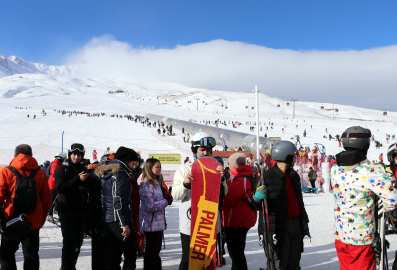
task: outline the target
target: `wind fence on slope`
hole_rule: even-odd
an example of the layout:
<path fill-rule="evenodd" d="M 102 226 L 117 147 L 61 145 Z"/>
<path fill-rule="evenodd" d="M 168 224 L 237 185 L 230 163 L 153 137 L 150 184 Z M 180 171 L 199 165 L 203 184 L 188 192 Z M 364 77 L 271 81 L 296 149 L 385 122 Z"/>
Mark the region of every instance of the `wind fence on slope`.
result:
<path fill-rule="evenodd" d="M 31 146 L 32 148 L 33 157 L 37 160 L 39 164 L 43 164 L 45 160 L 53 161 L 55 155 L 62 152 L 62 147 L 57 147 L 44 144 L 40 144 L 35 146 Z M 172 150 L 158 150 L 138 148 L 134 147 L 135 151 L 140 153 L 141 157 L 146 160 L 152 154 L 181 154 L 181 163 L 185 158 L 184 154 L 190 157 L 191 155 L 191 151 L 186 151 L 186 146 L 184 149 L 176 147 L 179 145 L 175 142 L 172 142 L 172 139 L 168 140 L 165 137 L 163 142 L 171 145 L 174 144 L 176 149 Z M 14 149 L 0 149 L 0 164 L 6 165 L 9 164 L 14 157 Z M 96 150 L 98 160 L 105 154 L 106 150 L 95 148 L 90 146 L 85 148 L 85 158 L 90 159 L 93 163 L 93 151 Z M 182 164 L 163 164 L 163 168 L 172 169 L 176 169 Z M 68 149 L 66 146 L 63 151 L 67 153 Z M 114 152 L 118 149 L 110 149 L 110 152 Z"/>

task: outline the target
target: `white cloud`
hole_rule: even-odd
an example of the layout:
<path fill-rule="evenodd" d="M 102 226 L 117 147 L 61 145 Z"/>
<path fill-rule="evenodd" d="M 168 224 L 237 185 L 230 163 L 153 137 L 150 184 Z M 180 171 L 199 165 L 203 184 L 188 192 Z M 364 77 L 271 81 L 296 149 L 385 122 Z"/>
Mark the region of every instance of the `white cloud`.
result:
<path fill-rule="evenodd" d="M 397 75 L 397 45 L 358 51 L 296 51 L 284 49 L 273 49 L 241 42 L 235 42 L 219 40 L 182 46 L 177 46 L 173 49 L 135 48 L 127 43 L 114 40 L 113 36 L 101 36 L 93 39 L 82 48 L 72 53 L 68 58 L 68 63 L 85 62 L 81 75 L 85 77 L 101 77 L 110 79 L 121 75 L 148 80 L 156 80 L 180 83 L 192 87 L 229 91 L 250 91 L 257 85 L 262 93 L 280 98 L 284 95 L 286 99 L 295 98 L 299 100 L 332 102 L 332 92 L 335 92 L 335 103 L 346 104 L 378 109 L 395 110 L 393 105 L 396 97 Z"/>

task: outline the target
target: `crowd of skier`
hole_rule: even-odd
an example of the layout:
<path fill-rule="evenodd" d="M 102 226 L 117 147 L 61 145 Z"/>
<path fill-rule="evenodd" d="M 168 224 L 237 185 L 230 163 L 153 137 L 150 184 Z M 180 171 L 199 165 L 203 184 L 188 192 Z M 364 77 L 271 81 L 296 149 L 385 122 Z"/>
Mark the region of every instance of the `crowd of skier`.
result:
<path fill-rule="evenodd" d="M 196 180 L 192 172 L 193 163 L 203 157 L 210 157 L 216 144 L 215 138 L 204 132 L 197 132 L 190 139 L 193 160 L 188 160 L 175 172 L 173 185 L 169 188 L 165 185 L 161 172 L 161 162 L 153 157 L 144 161 L 133 149 L 121 146 L 113 154 L 109 151 L 95 164 L 88 163 L 84 146 L 79 143 L 72 144 L 66 153 L 58 153 L 52 162 L 47 161 L 40 170 L 29 145 L 23 144 L 16 147 L 14 158 L 8 167 L 0 170 L 0 194 L 2 235 L 0 253 L 1 269 L 16 269 L 15 253 L 21 243 L 24 257 L 24 269 L 39 269 L 39 232 L 46 221 L 60 226 L 63 239 L 61 262 L 61 270 L 75 269 L 84 237 L 91 236 L 92 245 L 93 269 L 136 269 L 136 258 L 143 255 L 144 269 L 162 269 L 160 254 L 164 235 L 167 226 L 165 210 L 175 200 L 179 201 L 179 228 L 182 250 L 179 270 L 189 269 L 190 236 L 191 232 L 192 181 Z M 216 265 L 221 266 L 225 264 L 225 242 L 233 270 L 248 270 L 245 255 L 246 234 L 258 221 L 258 235 L 266 257 L 266 269 L 299 270 L 304 236 L 310 237 L 309 220 L 303 201 L 300 176 L 293 168 L 296 160 L 306 158 L 304 149 L 298 150 L 295 144 L 288 141 L 279 141 L 272 146 L 269 162 L 262 164 L 249 164 L 243 151 L 230 155 L 226 169 L 222 158 L 213 156 L 219 163 L 216 169 L 221 175 L 218 210 Z M 336 155 L 331 171 L 330 183 L 335 199 L 335 245 L 341 269 L 372 269 L 384 261 L 386 241 L 381 230 L 379 212 L 383 213 L 387 226 L 384 231 L 395 232 L 397 189 L 395 178 L 397 165 L 397 146 L 395 142 L 388 148 L 387 157 L 390 166 L 372 163 L 366 158 L 372 136 L 368 128 L 350 127 L 340 137 L 344 151 Z M 144 124 L 149 124 L 138 117 L 131 118 Z M 317 160 L 318 155 L 315 149 L 312 154 Z M 397 270 L 397 261 L 393 265 L 393 270 Z"/>

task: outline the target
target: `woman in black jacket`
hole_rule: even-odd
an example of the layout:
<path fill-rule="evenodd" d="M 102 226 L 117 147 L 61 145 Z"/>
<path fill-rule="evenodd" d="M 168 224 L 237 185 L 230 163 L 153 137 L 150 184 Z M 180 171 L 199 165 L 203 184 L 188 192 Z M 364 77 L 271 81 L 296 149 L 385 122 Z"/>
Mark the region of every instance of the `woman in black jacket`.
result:
<path fill-rule="evenodd" d="M 129 270 L 136 269 L 136 253 L 135 232 L 132 223 L 132 215 L 130 195 L 131 195 L 131 185 L 132 169 L 134 165 L 139 164 L 139 158 L 137 154 L 134 150 L 124 147 L 119 147 L 112 160 L 103 166 L 98 166 L 95 170 L 95 174 L 101 178 L 102 194 L 102 220 L 107 234 L 109 246 L 109 253 L 108 269 L 116 270 L 120 269 L 121 257 L 124 253 L 124 263 L 123 270 Z"/>

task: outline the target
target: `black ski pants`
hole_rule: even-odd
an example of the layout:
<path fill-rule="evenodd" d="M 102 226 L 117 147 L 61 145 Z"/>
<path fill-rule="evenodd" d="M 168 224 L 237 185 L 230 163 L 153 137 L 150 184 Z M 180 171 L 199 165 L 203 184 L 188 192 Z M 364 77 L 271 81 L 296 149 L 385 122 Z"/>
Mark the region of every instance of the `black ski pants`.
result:
<path fill-rule="evenodd" d="M 55 200 L 57 196 L 57 192 L 58 191 L 54 190 L 49 191 L 51 192 L 51 205 L 48 215 L 53 216 L 53 214 L 55 206 Z"/>
<path fill-rule="evenodd" d="M 180 233 L 181 235 L 182 253 L 182 259 L 179 268 L 179 270 L 188 270 L 189 261 L 190 243 L 190 235 L 185 235 L 187 234 Z"/>
<path fill-rule="evenodd" d="M 62 257 L 62 270 L 76 270 L 76 264 L 80 253 L 80 249 L 83 243 L 85 229 L 86 219 L 86 211 L 81 213 L 59 213 L 60 220 L 61 224 L 61 229 L 63 238 Z"/>
<path fill-rule="evenodd" d="M 283 243 L 274 247 L 275 251 L 274 258 L 275 256 L 275 261 L 276 269 L 283 270 L 300 270 L 300 264 L 301 254 L 303 246 L 303 236 L 301 223 L 298 217 L 292 218 L 287 218 L 286 225 L 286 229 Z"/>
<path fill-rule="evenodd" d="M 145 232 L 146 243 L 146 247 L 144 257 L 144 265 L 143 269 L 146 270 L 161 270 L 162 268 L 161 259 L 159 255 L 161 250 L 162 245 L 162 241 L 163 231 L 159 231 L 155 232 Z"/>
<path fill-rule="evenodd" d="M 24 257 L 24 270 L 39 270 L 39 233 L 40 229 L 35 229 L 37 230 L 32 230 L 23 238 L 19 240 L 7 240 L 1 237 L 0 258 L 1 270 L 17 270 L 16 265 L 15 254 L 19 248 L 19 244 L 21 243 Z"/>
<path fill-rule="evenodd" d="M 316 188 L 315 184 L 316 180 L 310 180 L 310 181 L 312 188 Z"/>
<path fill-rule="evenodd" d="M 104 227 L 106 231 L 109 245 L 109 254 L 108 269 L 113 270 L 121 270 L 121 257 L 124 253 L 124 259 L 123 270 L 136 270 L 136 250 L 135 233 L 134 229 L 132 225 L 132 219 L 129 225 L 130 230 L 130 234 L 127 238 L 121 235 L 123 231 L 118 222 L 104 223 Z"/>
<path fill-rule="evenodd" d="M 244 253 L 246 242 L 246 238 L 249 228 L 237 228 L 225 227 L 226 238 L 227 242 L 227 247 L 229 255 L 232 261 L 232 266 L 231 270 L 248 270 L 247 265 L 246 258 Z"/>

